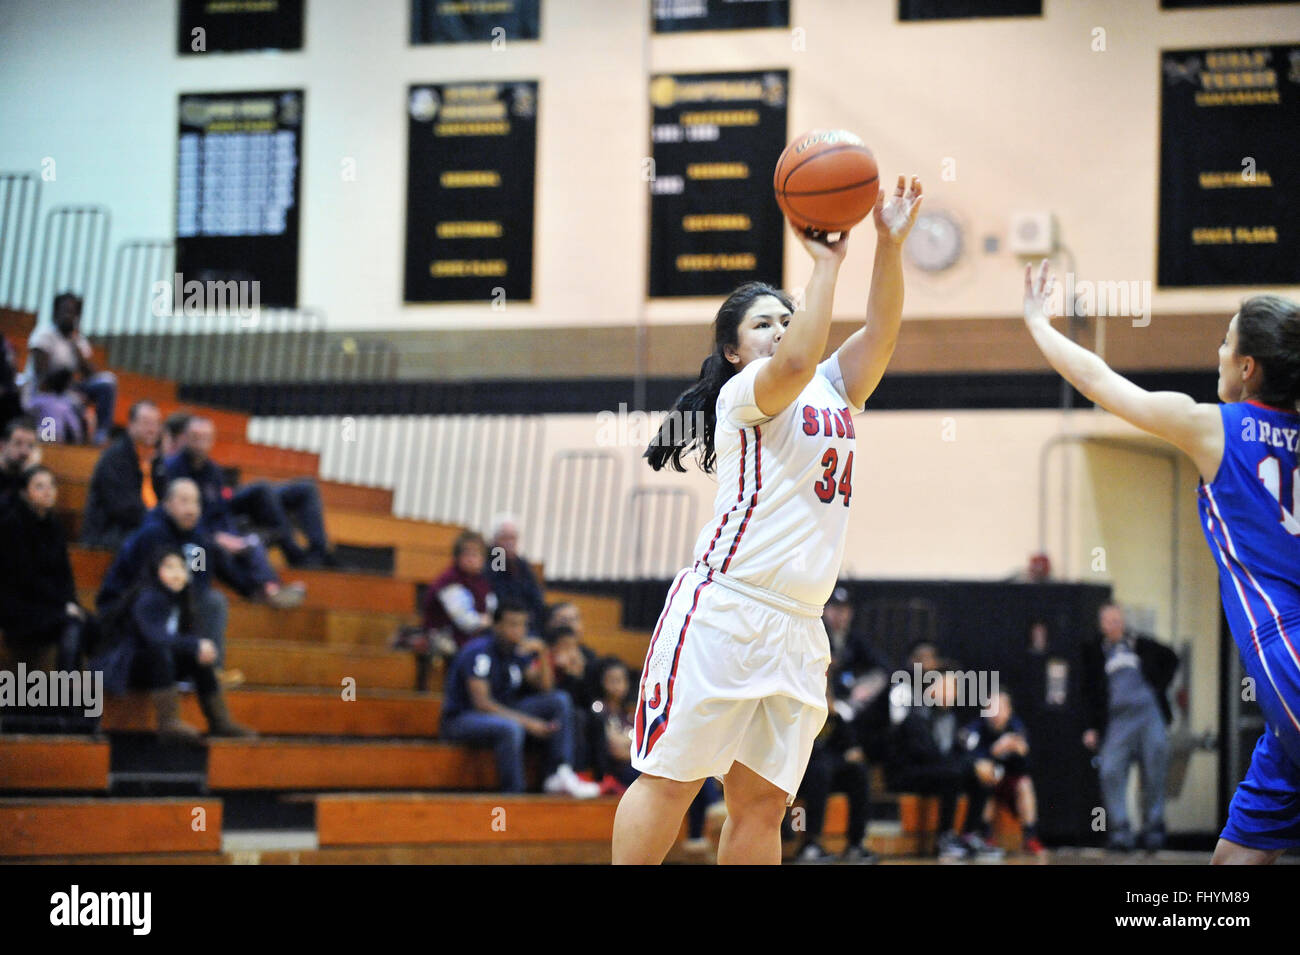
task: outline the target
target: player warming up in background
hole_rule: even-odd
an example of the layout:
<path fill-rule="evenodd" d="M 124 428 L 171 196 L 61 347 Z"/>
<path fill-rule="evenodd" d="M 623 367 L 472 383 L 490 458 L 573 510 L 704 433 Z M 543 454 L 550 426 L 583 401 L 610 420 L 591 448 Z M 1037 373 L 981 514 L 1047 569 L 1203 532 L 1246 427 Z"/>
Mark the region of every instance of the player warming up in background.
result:
<path fill-rule="evenodd" d="M 1300 467 L 1300 412 L 1300 304 L 1278 296 L 1262 295 L 1246 299 L 1231 320 L 1218 353 L 1218 395 L 1222 405 L 1202 404 L 1179 392 L 1147 392 L 1110 369 L 1101 359 L 1050 327 L 1047 307 L 1054 282 L 1046 260 L 1036 276 L 1027 266 L 1025 280 L 1025 321 L 1035 341 L 1053 367 L 1091 401 L 1141 429 L 1169 441 L 1189 455 L 1201 475 L 1198 493 L 1202 526 L 1219 570 L 1223 608 L 1268 726 L 1256 745 L 1247 775 L 1235 791 L 1213 863 L 1271 864 L 1287 848 L 1300 846 Z"/>
<path fill-rule="evenodd" d="M 920 208 L 921 182 L 900 178 L 891 198 L 882 189 L 873 212 L 878 238 L 865 324 L 824 362 L 835 284 L 846 251 L 847 235 L 830 244 L 799 236 L 814 262 L 804 310 L 796 315 L 789 295 L 763 283 L 745 283 L 724 301 L 714 323 L 714 350 L 703 363 L 699 382 L 681 395 L 645 455 L 657 471 L 669 463 L 682 472 L 681 455 L 695 448 L 702 470 L 719 474 L 714 517 L 698 535 L 694 565 L 677 574 L 649 645 L 634 717 L 632 764 L 641 773 L 619 802 L 613 834 L 614 863 L 661 863 L 676 838 L 684 815 L 706 777 L 722 777 L 727 811 L 718 853 L 719 864 L 781 863 L 780 821 L 802 778 L 814 741 L 826 718 L 826 674 L 831 652 L 821 616 L 840 569 L 850 504 L 855 443 L 852 419 L 879 383 L 897 342 L 903 299 L 901 246 Z"/>

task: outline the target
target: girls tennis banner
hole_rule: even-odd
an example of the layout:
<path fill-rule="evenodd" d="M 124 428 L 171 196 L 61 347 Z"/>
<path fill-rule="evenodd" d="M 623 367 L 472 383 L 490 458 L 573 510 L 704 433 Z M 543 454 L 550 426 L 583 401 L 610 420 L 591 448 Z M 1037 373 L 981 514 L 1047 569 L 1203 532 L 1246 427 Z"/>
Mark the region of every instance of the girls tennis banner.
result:
<path fill-rule="evenodd" d="M 532 300 L 533 242 L 538 83 L 534 81 L 422 84 L 410 88 L 408 99 L 408 168 L 404 302 L 476 301 L 490 303 Z"/>
<path fill-rule="evenodd" d="M 651 191 L 649 294 L 653 297 L 725 295 L 745 281 L 757 279 L 780 286 L 783 281 L 784 220 L 774 198 L 772 180 L 775 164 L 786 144 L 787 71 L 766 71 L 753 73 L 662 75 L 653 77 L 649 88 L 652 107 L 652 158 L 645 171 Z"/>
<path fill-rule="evenodd" d="M 1295 133 L 1300 127 L 1300 44 L 1171 51 L 1162 52 L 1161 141 L 1158 255 L 1158 284 L 1163 287 L 1300 285 L 1300 154 Z"/>

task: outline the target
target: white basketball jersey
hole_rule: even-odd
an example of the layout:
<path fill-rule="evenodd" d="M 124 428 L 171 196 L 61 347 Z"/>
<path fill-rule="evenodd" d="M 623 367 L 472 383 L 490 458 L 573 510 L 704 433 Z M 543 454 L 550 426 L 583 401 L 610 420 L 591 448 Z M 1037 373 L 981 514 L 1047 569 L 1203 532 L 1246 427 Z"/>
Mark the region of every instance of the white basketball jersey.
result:
<path fill-rule="evenodd" d="M 693 556 L 713 571 L 807 604 L 822 606 L 831 594 L 840 570 L 851 500 L 855 441 L 852 416 L 863 409 L 852 405 L 845 394 L 837 351 L 817 367 L 816 373 L 797 398 L 777 415 L 767 418 L 754 403 L 754 378 L 768 358 L 755 359 L 725 384 L 718 397 L 715 436 L 718 484 L 713 519 L 702 529 Z"/>

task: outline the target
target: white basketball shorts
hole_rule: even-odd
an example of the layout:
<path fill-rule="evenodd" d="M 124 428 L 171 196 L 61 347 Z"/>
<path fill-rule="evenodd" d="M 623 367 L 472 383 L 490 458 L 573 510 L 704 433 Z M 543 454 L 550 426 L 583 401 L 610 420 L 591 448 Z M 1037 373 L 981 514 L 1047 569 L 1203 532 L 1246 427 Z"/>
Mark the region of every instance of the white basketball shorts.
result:
<path fill-rule="evenodd" d="M 826 682 L 831 656 L 820 610 L 724 577 L 699 564 L 678 573 L 651 640 L 641 678 L 635 717 L 632 766 L 641 772 L 682 781 L 724 776 L 737 761 L 785 791 L 792 803 L 808 763 L 812 746 L 827 717 Z"/>

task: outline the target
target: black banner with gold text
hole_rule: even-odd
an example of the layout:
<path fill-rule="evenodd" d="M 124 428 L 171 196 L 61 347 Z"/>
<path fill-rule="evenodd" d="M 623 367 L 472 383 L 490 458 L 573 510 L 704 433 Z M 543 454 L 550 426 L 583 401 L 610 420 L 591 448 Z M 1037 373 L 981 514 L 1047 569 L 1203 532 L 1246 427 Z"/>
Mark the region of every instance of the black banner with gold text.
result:
<path fill-rule="evenodd" d="M 656 33 L 788 27 L 790 22 L 790 0 L 745 0 L 739 3 L 734 0 L 652 0 L 652 14 L 653 28 Z"/>
<path fill-rule="evenodd" d="M 788 72 L 777 70 L 750 73 L 661 75 L 651 78 L 652 144 L 649 286 L 650 297 L 712 296 L 728 293 L 743 282 L 757 279 L 780 286 L 783 279 L 784 220 L 773 196 L 772 175 L 787 138 Z"/>
<path fill-rule="evenodd" d="M 540 0 L 411 0 L 410 43 L 414 45 L 456 43 L 491 42 L 495 45 L 517 40 L 537 40 L 540 36 Z"/>
<path fill-rule="evenodd" d="M 232 52 L 266 50 L 301 50 L 303 46 L 304 20 L 304 0 L 179 0 L 178 19 L 178 53 L 188 55 L 216 52 Z"/>
<path fill-rule="evenodd" d="M 478 82 L 455 84 L 424 84 L 411 87 L 408 99 L 409 137 L 404 302 L 452 302 L 475 301 L 501 305 L 508 301 L 529 301 L 532 296 L 534 206 L 538 85 L 536 81 Z"/>
<path fill-rule="evenodd" d="M 1300 283 L 1300 45 L 1166 51 L 1161 54 L 1161 142 L 1158 258 L 1158 286 L 1166 287 L 1287 285 Z"/>

